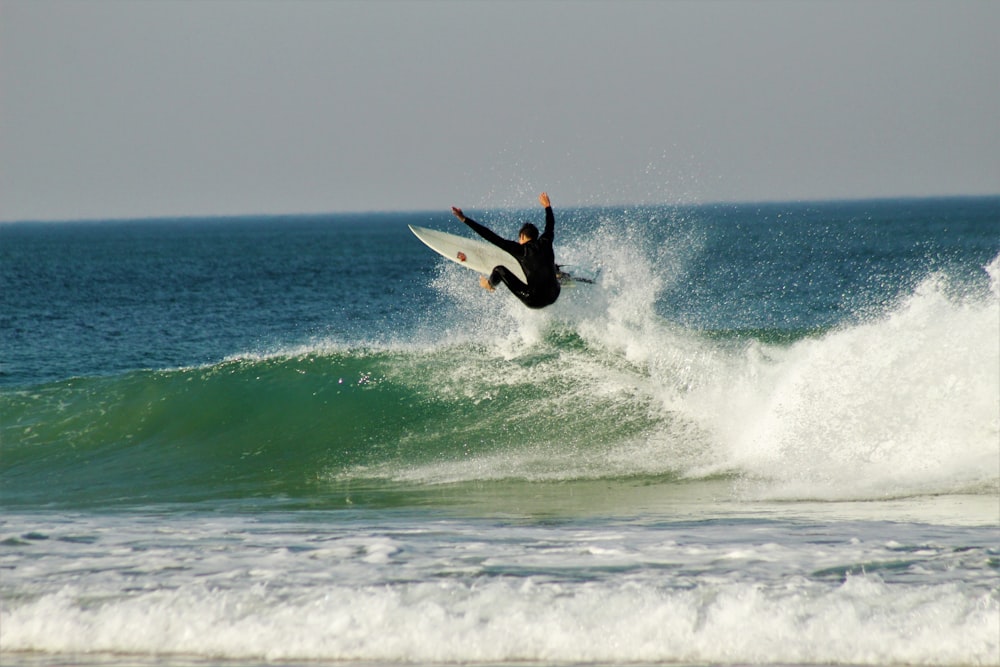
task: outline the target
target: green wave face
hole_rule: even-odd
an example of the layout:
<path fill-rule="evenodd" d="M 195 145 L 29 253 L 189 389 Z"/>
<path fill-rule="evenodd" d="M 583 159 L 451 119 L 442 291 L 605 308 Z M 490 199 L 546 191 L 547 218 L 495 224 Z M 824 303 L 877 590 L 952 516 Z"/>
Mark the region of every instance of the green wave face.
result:
<path fill-rule="evenodd" d="M 281 495 L 320 500 L 341 484 L 362 481 L 396 487 L 476 480 L 519 479 L 567 479 L 627 474 L 629 470 L 609 468 L 599 453 L 654 429 L 663 419 L 634 388 L 608 386 L 604 395 L 592 391 L 596 380 L 581 371 L 602 363 L 595 354 L 572 349 L 577 343 L 549 345 L 544 352 L 505 363 L 491 352 L 472 346 L 447 347 L 429 351 L 353 351 L 232 360 L 204 368 L 135 372 L 116 377 L 72 379 L 2 396 L 3 443 L 2 472 L 4 503 L 166 502 Z"/>

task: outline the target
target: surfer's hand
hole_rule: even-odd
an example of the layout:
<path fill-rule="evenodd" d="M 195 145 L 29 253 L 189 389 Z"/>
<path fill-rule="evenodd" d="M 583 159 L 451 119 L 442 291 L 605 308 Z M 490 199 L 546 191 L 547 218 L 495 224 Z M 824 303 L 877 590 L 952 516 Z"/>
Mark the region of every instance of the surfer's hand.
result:
<path fill-rule="evenodd" d="M 548 195 L 546 192 L 542 192 L 539 196 L 539 201 L 542 206 L 547 208 L 551 207 L 551 203 Z"/>
<path fill-rule="evenodd" d="M 480 283 L 481 287 L 490 291 L 494 291 L 495 288 L 493 286 L 489 281 L 489 279 L 485 276 L 480 276 Z"/>
<path fill-rule="evenodd" d="M 453 206 L 452 208 L 452 212 L 457 218 L 463 222 L 465 222 L 466 218 L 463 212 L 460 208 Z"/>

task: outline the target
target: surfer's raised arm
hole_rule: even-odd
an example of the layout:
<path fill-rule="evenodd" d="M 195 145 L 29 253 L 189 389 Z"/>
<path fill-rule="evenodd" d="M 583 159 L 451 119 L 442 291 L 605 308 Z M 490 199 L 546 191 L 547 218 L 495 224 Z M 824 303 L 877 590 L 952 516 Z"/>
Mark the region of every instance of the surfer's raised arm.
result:
<path fill-rule="evenodd" d="M 480 236 L 486 240 L 509 253 L 513 254 L 518 253 L 519 244 L 517 242 L 508 240 L 501 237 L 491 230 L 472 219 L 464 215 L 462 209 L 452 206 L 452 213 L 460 220 L 468 226 Z"/>
<path fill-rule="evenodd" d="M 540 238 L 545 239 L 551 243 L 554 238 L 554 216 L 551 205 L 550 199 L 546 192 L 542 192 L 539 196 L 539 201 L 545 210 L 545 226 Z"/>

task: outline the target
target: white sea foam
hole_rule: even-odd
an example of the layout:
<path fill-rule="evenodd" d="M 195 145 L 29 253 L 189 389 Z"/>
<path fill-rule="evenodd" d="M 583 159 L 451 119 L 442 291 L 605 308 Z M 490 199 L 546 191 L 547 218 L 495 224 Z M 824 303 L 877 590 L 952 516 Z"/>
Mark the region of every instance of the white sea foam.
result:
<path fill-rule="evenodd" d="M 938 280 L 930 277 L 894 311 L 873 321 L 843 328 L 817 339 L 804 340 L 785 350 L 752 350 L 746 362 L 747 372 L 728 396 L 732 410 L 719 422 L 732 462 L 749 475 L 772 481 L 765 493 L 795 497 L 877 497 L 995 489 L 998 479 L 1000 428 L 998 410 L 1000 403 L 1000 315 L 996 298 L 969 300 L 949 298 Z"/>
<path fill-rule="evenodd" d="M 895 593 L 875 578 L 853 578 L 834 591 L 822 593 L 803 585 L 771 590 L 752 584 L 701 586 L 690 590 L 665 592 L 636 586 L 572 586 L 509 581 L 480 584 L 428 583 L 372 588 L 329 586 L 310 594 L 283 600 L 263 586 L 226 593 L 200 588 L 161 592 L 89 609 L 81 607 L 71 589 L 24 606 L 5 616 L 5 651 L 38 650 L 60 653 L 92 652 L 195 655 L 231 658 L 308 659 L 404 662 L 708 662 L 889 664 L 989 664 L 996 659 L 996 604 L 986 596 L 974 601 L 954 590 L 918 589 Z"/>
<path fill-rule="evenodd" d="M 47 518 L 36 515 L 8 518 L 4 532 L 33 526 L 32 544 L 6 547 L 1 648 L 4 652 L 167 654 L 221 658 L 417 662 L 716 662 L 890 664 L 995 664 L 1000 654 L 996 629 L 1000 616 L 986 549 L 974 546 L 977 533 L 954 529 L 933 535 L 934 542 L 905 547 L 913 537 L 908 526 L 852 524 L 802 527 L 738 522 L 707 525 L 505 526 L 454 521 L 417 524 L 381 520 L 373 524 L 288 523 L 285 518 L 107 517 Z"/>

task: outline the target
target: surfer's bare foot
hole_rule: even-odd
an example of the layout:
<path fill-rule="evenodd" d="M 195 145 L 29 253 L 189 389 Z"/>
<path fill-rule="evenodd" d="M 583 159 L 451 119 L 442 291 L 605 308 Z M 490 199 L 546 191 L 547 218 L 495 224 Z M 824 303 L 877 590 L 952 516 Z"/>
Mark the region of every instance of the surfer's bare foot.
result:
<path fill-rule="evenodd" d="M 480 285 L 485 289 L 493 292 L 495 288 L 491 285 L 487 277 L 483 276 L 480 276 Z"/>

